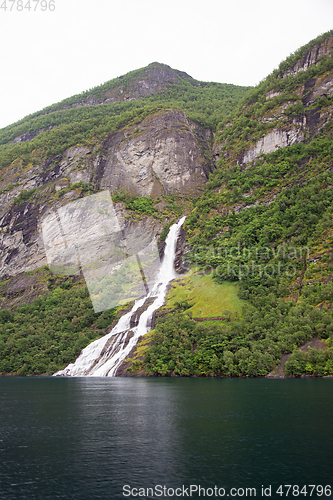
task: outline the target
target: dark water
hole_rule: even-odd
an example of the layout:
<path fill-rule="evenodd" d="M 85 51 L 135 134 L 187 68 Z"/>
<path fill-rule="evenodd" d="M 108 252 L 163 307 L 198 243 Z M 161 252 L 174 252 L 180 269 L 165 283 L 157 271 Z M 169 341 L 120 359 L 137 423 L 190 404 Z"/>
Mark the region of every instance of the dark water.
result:
<path fill-rule="evenodd" d="M 273 493 L 280 484 L 303 485 L 333 485 L 333 380 L 299 379 L 288 380 L 242 379 L 128 379 L 0 378 L 0 458 L 0 500 L 40 500 L 57 499 L 76 500 L 136 498 L 132 496 L 123 496 L 123 486 L 128 484 L 132 488 L 152 488 L 159 485 L 175 489 L 185 487 L 184 498 L 190 484 L 206 488 L 206 498 L 213 492 L 207 488 L 224 487 L 226 497 L 231 488 L 257 488 L 257 496 L 261 497 L 261 487 L 272 485 L 272 498 L 287 498 Z M 181 490 L 177 490 L 178 496 L 159 496 L 145 495 L 142 489 L 140 498 L 180 498 Z M 239 490 L 239 495 L 233 490 L 234 498 L 246 497 L 244 490 Z M 308 488 L 299 498 L 308 498 L 312 488 Z M 295 498 L 297 491 L 290 490 L 288 498 Z M 314 489 L 311 497 L 319 497 Z M 192 498 L 200 498 L 193 490 Z M 214 494 L 208 498 L 220 498 Z"/>

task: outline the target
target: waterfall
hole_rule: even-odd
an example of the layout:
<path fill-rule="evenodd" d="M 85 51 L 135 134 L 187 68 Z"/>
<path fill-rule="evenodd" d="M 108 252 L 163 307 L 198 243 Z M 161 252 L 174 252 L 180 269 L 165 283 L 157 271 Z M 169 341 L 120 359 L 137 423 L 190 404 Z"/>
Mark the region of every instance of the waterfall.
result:
<path fill-rule="evenodd" d="M 115 376 L 117 369 L 126 358 L 137 342 L 139 337 L 145 334 L 150 330 L 152 317 L 154 312 L 163 305 L 165 298 L 168 284 L 172 279 L 176 278 L 177 274 L 174 270 L 174 264 L 176 244 L 180 229 L 185 220 L 185 216 L 177 223 L 172 225 L 167 236 L 164 255 L 159 271 L 157 279 L 152 291 L 142 298 L 137 300 L 131 310 L 120 318 L 118 322 L 111 332 L 101 338 L 96 340 L 83 349 L 75 362 L 70 364 L 62 370 L 58 371 L 54 376 L 94 376 L 98 377 Z M 149 306 L 140 316 L 137 326 L 130 328 L 131 317 L 145 302 L 149 298 L 154 300 Z"/>

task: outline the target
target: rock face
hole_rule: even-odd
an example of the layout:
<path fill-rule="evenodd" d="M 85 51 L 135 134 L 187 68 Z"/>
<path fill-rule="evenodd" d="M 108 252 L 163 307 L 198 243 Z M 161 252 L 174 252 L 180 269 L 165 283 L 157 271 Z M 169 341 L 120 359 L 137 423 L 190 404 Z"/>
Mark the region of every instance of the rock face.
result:
<path fill-rule="evenodd" d="M 183 260 L 183 257 L 185 253 L 186 247 L 186 233 L 183 227 L 181 227 L 177 241 L 176 245 L 176 249 L 174 267 L 175 271 L 179 274 L 183 274 L 187 272 L 188 268 L 188 267 L 187 263 Z"/>
<path fill-rule="evenodd" d="M 145 119 L 139 126 L 116 134 L 105 145 L 103 153 L 105 160 L 102 171 L 97 174 L 102 176 L 100 187 L 104 189 L 108 189 L 112 192 L 116 189 L 124 189 L 141 196 L 156 196 L 166 193 L 192 193 L 206 182 L 212 167 L 203 157 L 200 147 L 209 151 L 210 132 L 188 121 L 184 113 L 176 110 L 171 111 L 158 113 Z"/>
<path fill-rule="evenodd" d="M 317 77 L 311 78 L 304 83 L 293 89 L 294 95 L 298 100 L 289 101 L 288 92 L 285 91 L 286 100 L 284 100 L 284 92 L 273 89 L 266 93 L 266 100 L 277 103 L 259 121 L 266 124 L 270 123 L 272 128 L 260 139 L 254 144 L 249 144 L 249 148 L 238 157 L 238 163 L 245 164 L 253 162 L 259 155 L 271 153 L 278 149 L 302 142 L 307 138 L 315 136 L 332 119 L 333 105 L 327 106 L 322 109 L 317 104 L 317 98 L 330 98 L 333 94 L 333 77 L 331 71 L 327 71 Z M 319 63 L 321 58 L 327 56 L 332 57 L 333 37 L 330 37 L 322 43 L 317 45 L 310 50 L 290 69 L 279 75 L 282 79 L 288 76 L 293 76 Z M 289 114 L 296 102 L 304 109 L 296 117 Z"/>
<path fill-rule="evenodd" d="M 304 137 L 304 134 L 302 130 L 298 130 L 294 127 L 286 131 L 277 129 L 272 131 L 256 143 L 256 144 L 253 148 L 246 152 L 243 158 L 243 163 L 249 163 L 262 154 L 267 154 L 272 152 L 281 147 L 285 147 L 302 141 Z"/>
<path fill-rule="evenodd" d="M 307 70 L 311 66 L 317 64 L 321 58 L 327 56 L 331 56 L 331 52 L 333 48 L 333 37 L 331 37 L 320 43 L 319 43 L 310 50 L 300 59 L 297 62 L 292 68 L 284 72 L 281 76 L 284 78 L 290 75 L 295 75 L 300 72 Z"/>
<path fill-rule="evenodd" d="M 13 206 L 0 221 L 0 277 L 8 277 L 39 268 L 47 264 L 43 242 L 37 229 L 39 210 L 31 203 L 27 202 L 19 206 Z"/>
<path fill-rule="evenodd" d="M 172 69 L 170 66 L 156 62 L 150 64 L 142 70 L 140 76 L 134 77 L 135 72 L 133 72 L 133 79 L 126 83 L 122 83 L 123 77 L 119 77 L 118 85 L 114 88 L 102 93 L 99 97 L 93 96 L 89 96 L 81 100 L 70 105 L 73 108 L 124 101 L 135 100 L 167 90 L 170 84 L 178 83 L 180 78 L 187 79 L 193 85 L 201 85 L 190 76 L 187 73 Z M 69 106 L 64 105 L 64 109 L 68 108 Z"/>
<path fill-rule="evenodd" d="M 98 152 L 96 147 L 91 148 L 79 146 L 66 150 L 63 154 L 51 160 L 42 160 L 36 165 L 25 169 L 12 167 L 10 172 L 12 183 L 20 186 L 0 195 L 0 276 L 8 277 L 39 268 L 47 264 L 41 230 L 42 223 L 49 214 L 68 202 L 72 202 L 80 196 L 80 191 L 71 187 L 72 183 L 84 182 L 99 190 L 109 190 L 111 193 L 118 189 L 141 196 L 158 196 L 165 193 L 194 194 L 198 188 L 204 185 L 214 164 L 203 157 L 202 151 L 210 151 L 210 132 L 187 120 L 184 112 L 173 110 L 160 112 L 150 116 L 137 126 L 125 128 L 107 138 Z M 20 193 L 33 188 L 38 188 L 38 196 L 32 196 L 29 200 L 13 205 L 14 198 Z M 152 220 L 153 229 L 158 237 L 163 225 Z M 123 218 L 121 207 L 116 209 L 124 227 L 130 223 Z M 59 198 L 58 193 L 62 190 L 69 191 Z"/>
<path fill-rule="evenodd" d="M 49 219 L 50 215 L 56 213 L 56 205 L 44 207 L 40 205 L 36 207 L 33 203 L 28 202 L 19 206 L 15 206 L 1 219 L 0 248 L 0 277 L 6 277 L 15 276 L 23 272 L 32 271 L 48 264 L 44 243 L 43 234 L 43 222 Z M 125 218 L 121 203 L 116 206 L 116 216 L 121 229 L 132 233 L 136 239 L 140 238 L 140 234 L 154 233 L 157 238 L 163 228 L 163 224 L 155 219 L 148 217 L 142 217 L 140 221 L 135 221 Z M 83 240 L 79 225 L 77 228 L 78 233 L 75 235 L 75 225 L 71 229 L 71 238 L 75 241 Z M 54 240 L 58 239 L 57 225 L 54 225 Z M 49 228 L 48 238 L 52 241 L 52 224 Z M 77 274 L 77 269 L 75 269 L 72 274 Z"/>
<path fill-rule="evenodd" d="M 16 137 L 11 141 L 16 144 L 17 143 L 29 141 L 31 140 L 38 135 L 48 130 L 50 130 L 54 127 L 52 125 L 48 127 L 47 127 L 34 132 L 29 132 Z"/>
<path fill-rule="evenodd" d="M 3 169 L 0 181 L 0 277 L 12 277 L 28 271 L 33 271 L 47 264 L 42 234 L 42 223 L 51 213 L 83 196 L 82 190 L 72 184 L 82 183 L 93 192 L 108 190 L 111 194 L 118 190 L 135 195 L 157 198 L 163 195 L 179 194 L 190 197 L 196 195 L 205 184 L 219 157 L 223 156 L 248 167 L 261 154 L 301 142 L 316 134 L 332 119 L 333 108 L 331 104 L 320 108 L 317 104 L 317 98 L 330 98 L 333 94 L 333 81 L 332 72 L 328 72 L 310 79 L 293 90 L 295 96 L 284 99 L 284 90 L 271 88 L 266 93 L 267 111 L 257 119 L 264 124 L 262 136 L 258 135 L 251 142 L 251 133 L 243 142 L 242 147 L 232 156 L 225 143 L 214 143 L 214 133 L 190 121 L 182 111 L 162 109 L 149 115 L 141 123 L 128 125 L 105 137 L 102 143 L 93 142 L 69 148 L 56 156 L 46 159 L 46 152 L 41 150 L 35 151 L 29 156 L 29 165 L 21 158 L 14 160 L 10 166 Z M 181 80 L 194 86 L 205 85 L 194 80 L 185 73 L 173 70 L 167 65 L 152 63 L 148 67 L 118 79 L 111 88 L 102 88 L 92 96 L 87 94 L 60 104 L 60 108 L 99 105 L 105 103 L 137 99 L 164 91 Z M 333 45 L 333 36 L 312 48 L 291 69 L 280 75 L 281 78 L 299 73 L 318 63 L 321 57 L 330 55 Z M 150 218 L 143 217 L 137 224 L 137 231 L 150 224 L 157 239 L 164 225 Z M 11 140 L 15 143 L 29 141 L 46 129 L 35 132 L 27 132 Z M 124 206 L 117 204 L 116 211 L 122 227 L 126 229 L 131 222 L 125 218 Z M 301 113 L 296 116 L 289 112 L 296 100 L 301 107 Z M 177 253 L 176 264 L 178 271 L 182 268 L 181 253 Z"/>

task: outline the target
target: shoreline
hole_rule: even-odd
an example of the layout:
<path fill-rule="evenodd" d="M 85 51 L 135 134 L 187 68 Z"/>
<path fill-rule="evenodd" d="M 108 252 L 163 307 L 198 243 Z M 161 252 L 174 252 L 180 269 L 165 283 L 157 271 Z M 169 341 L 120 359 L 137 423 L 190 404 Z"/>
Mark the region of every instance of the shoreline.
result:
<path fill-rule="evenodd" d="M 80 378 L 101 378 L 105 379 L 112 378 L 174 378 L 180 378 L 184 379 L 189 378 L 212 379 L 265 379 L 272 380 L 295 379 L 307 379 L 311 378 L 316 379 L 333 379 L 333 375 L 328 375 L 322 376 L 305 374 L 298 376 L 269 376 L 271 375 L 249 377 L 243 376 L 238 376 L 236 377 L 220 375 L 221 376 L 200 376 L 192 375 L 188 376 L 168 375 L 163 376 L 155 375 L 137 375 L 133 374 L 123 375 L 118 375 L 114 377 L 86 377 L 82 376 L 78 377 L 65 376 L 53 377 L 53 375 L 41 374 L 40 375 L 34 374 L 21 375 L 17 374 L 6 374 L 0 373 L 0 377 L 17 377 L 24 378 L 41 377 L 46 378 L 50 377 L 62 379 L 61 378 L 71 379 Z"/>

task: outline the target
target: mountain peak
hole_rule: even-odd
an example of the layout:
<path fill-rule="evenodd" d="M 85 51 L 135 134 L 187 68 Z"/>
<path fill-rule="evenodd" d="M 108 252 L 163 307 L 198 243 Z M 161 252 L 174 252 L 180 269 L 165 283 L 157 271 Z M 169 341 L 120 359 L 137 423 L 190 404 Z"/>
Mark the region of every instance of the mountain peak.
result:
<path fill-rule="evenodd" d="M 157 62 L 151 62 L 147 67 L 142 69 L 147 69 L 149 76 L 159 75 L 167 81 L 172 81 L 172 83 L 176 82 L 180 78 L 190 79 L 193 80 L 193 78 L 185 72 L 173 69 L 169 66 L 165 64 Z"/>
<path fill-rule="evenodd" d="M 59 109 L 64 109 L 101 104 L 135 100 L 162 92 L 166 90 L 172 85 L 180 83 L 180 81 L 185 79 L 195 86 L 202 85 L 185 72 L 173 69 L 169 66 L 165 64 L 157 62 L 153 62 L 144 67 L 130 72 L 118 77 L 90 90 L 71 97 L 55 105 L 51 108 L 44 110 L 41 114 Z"/>

